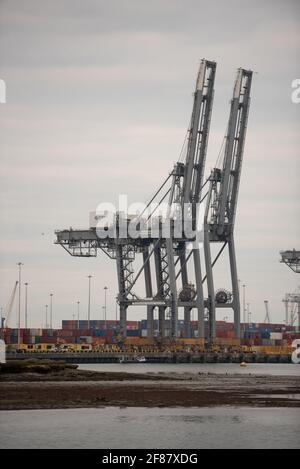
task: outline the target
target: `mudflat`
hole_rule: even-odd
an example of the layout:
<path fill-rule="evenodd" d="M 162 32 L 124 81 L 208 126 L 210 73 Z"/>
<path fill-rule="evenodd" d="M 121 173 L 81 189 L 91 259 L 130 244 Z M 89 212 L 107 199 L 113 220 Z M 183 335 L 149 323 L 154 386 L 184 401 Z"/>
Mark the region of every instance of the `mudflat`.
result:
<path fill-rule="evenodd" d="M 276 407 L 300 407 L 300 376 L 272 376 L 236 374 L 230 375 L 208 373 L 192 374 L 161 373 L 157 374 L 146 373 L 142 374 L 86 371 L 71 368 L 44 374 L 32 372 L 20 373 L 0 373 L 0 410 L 95 407 L 112 406 L 145 407 L 171 407 L 178 406 L 182 407 L 235 406 Z"/>

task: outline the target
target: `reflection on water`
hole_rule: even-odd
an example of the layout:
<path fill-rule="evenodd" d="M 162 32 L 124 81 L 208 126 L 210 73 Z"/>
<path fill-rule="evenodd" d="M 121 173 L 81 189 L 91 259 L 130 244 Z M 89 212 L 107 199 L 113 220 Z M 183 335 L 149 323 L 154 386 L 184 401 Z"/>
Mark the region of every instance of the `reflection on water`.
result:
<path fill-rule="evenodd" d="M 296 448 L 300 446 L 300 409 L 228 408 L 121 408 L 110 407 L 98 409 L 38 410 L 14 411 L 0 411 L 0 448 L 171 448 Z"/>
<path fill-rule="evenodd" d="M 248 364 L 247 367 L 242 367 L 238 364 L 231 363 L 227 364 L 164 364 L 138 363 L 136 364 L 80 364 L 78 368 L 87 370 L 100 371 L 130 372 L 133 373 L 186 373 L 213 373 L 232 374 L 236 373 L 241 374 L 284 375 L 282 376 L 292 375 L 296 375 L 300 376 L 300 364 Z"/>

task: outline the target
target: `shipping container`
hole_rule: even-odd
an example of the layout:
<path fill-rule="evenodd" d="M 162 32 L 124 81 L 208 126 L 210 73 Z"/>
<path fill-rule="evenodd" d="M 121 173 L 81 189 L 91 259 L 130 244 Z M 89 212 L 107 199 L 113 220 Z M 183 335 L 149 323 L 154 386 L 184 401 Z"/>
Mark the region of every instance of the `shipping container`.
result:
<path fill-rule="evenodd" d="M 144 330 L 142 329 L 147 329 L 147 320 L 142 320 L 141 323 L 141 329 Z"/>
<path fill-rule="evenodd" d="M 178 341 L 180 343 L 184 345 L 191 345 L 196 346 L 196 345 L 200 346 L 204 346 L 205 339 L 201 338 L 185 338 L 182 340 Z M 177 342 L 177 340 L 175 341 Z"/>
<path fill-rule="evenodd" d="M 142 344 L 144 339 L 139 338 L 141 337 L 127 337 L 125 341 L 125 344 L 128 345 L 137 345 Z"/>
<path fill-rule="evenodd" d="M 104 342 L 106 342 L 104 338 L 98 337 L 93 337 L 92 340 L 92 344 L 95 345 L 102 345 L 106 343 Z"/>
<path fill-rule="evenodd" d="M 277 340 L 282 340 L 283 336 L 283 334 L 278 332 L 271 332 L 270 335 L 270 339 Z"/>
<path fill-rule="evenodd" d="M 271 346 L 275 345 L 274 340 L 270 339 L 262 339 L 262 345 L 265 346 Z"/>
<path fill-rule="evenodd" d="M 131 329 L 133 330 L 127 330 L 127 337 L 140 337 L 141 333 L 140 335 L 140 330 L 136 329 Z"/>
<path fill-rule="evenodd" d="M 240 345 L 241 341 L 242 340 L 238 339 L 234 338 L 235 339 L 229 338 L 215 338 L 214 340 L 214 344 L 218 345 L 222 345 L 231 346 L 229 345 L 235 346 Z"/>

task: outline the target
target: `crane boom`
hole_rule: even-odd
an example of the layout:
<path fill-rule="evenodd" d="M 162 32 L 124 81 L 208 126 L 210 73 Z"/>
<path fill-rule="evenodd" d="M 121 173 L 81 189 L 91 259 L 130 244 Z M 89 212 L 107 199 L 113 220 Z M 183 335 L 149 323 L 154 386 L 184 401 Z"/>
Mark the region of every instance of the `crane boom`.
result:
<path fill-rule="evenodd" d="M 217 215 L 218 233 L 220 236 L 224 231 L 224 227 L 225 223 L 229 224 L 232 231 L 235 219 L 239 185 L 240 180 L 242 160 L 245 140 L 250 101 L 250 94 L 252 78 L 252 71 L 246 70 L 240 68 L 237 73 L 231 105 L 230 115 L 228 125 L 222 174 L 219 193 L 219 203 Z"/>
<path fill-rule="evenodd" d="M 196 87 L 194 95 L 194 101 L 191 122 L 191 126 L 189 131 L 188 146 L 186 158 L 183 187 L 183 203 L 196 202 L 200 201 L 200 194 L 202 183 L 205 163 L 209 129 L 212 109 L 214 90 L 214 84 L 216 68 L 216 63 L 213 61 L 208 61 L 204 59 L 201 62 L 196 82 Z"/>
<path fill-rule="evenodd" d="M 239 68 L 237 72 L 230 108 L 229 120 L 225 139 L 226 141 L 222 169 L 218 168 L 213 169 L 210 176 L 210 182 L 204 219 L 204 243 L 206 274 L 209 302 L 210 334 L 213 339 L 215 335 L 215 309 L 220 306 L 215 298 L 214 281 L 212 269 L 211 248 L 210 243 L 223 243 L 220 253 L 224 246 L 228 246 L 232 288 L 232 300 L 231 305 L 234 311 L 234 326 L 236 338 L 240 338 L 240 307 L 238 277 L 234 239 L 234 227 L 242 162 L 250 102 L 250 94 L 252 79 L 252 71 Z"/>

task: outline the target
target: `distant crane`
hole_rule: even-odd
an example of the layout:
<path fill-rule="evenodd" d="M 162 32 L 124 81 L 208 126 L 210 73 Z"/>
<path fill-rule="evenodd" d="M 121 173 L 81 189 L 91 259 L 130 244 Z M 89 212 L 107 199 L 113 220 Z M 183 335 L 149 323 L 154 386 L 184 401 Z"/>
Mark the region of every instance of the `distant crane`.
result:
<path fill-rule="evenodd" d="M 300 273 L 300 251 L 298 250 L 292 249 L 294 250 L 282 251 L 280 252 L 281 256 L 281 258 L 280 262 L 284 263 L 290 267 L 295 273 Z"/>
<path fill-rule="evenodd" d="M 290 316 L 289 321 L 291 326 L 292 326 L 296 323 L 297 317 L 298 315 L 298 327 L 300 331 L 300 292 L 298 287 L 298 292 L 292 293 L 288 293 L 286 294 L 284 302 L 286 302 L 287 306 L 287 310 L 288 312 L 290 308 L 290 313 L 289 315 L 287 311 L 287 316 Z"/>
<path fill-rule="evenodd" d="M 266 313 L 264 320 L 264 323 L 268 323 L 269 325 L 271 323 L 271 319 L 270 315 L 269 306 L 268 300 L 264 300 L 265 307 Z"/>
<path fill-rule="evenodd" d="M 9 324 L 11 312 L 12 311 L 16 295 L 17 289 L 19 283 L 20 282 L 16 281 L 11 294 L 8 302 L 6 306 L 4 311 L 5 315 L 4 327 L 7 328 L 9 327 Z"/>

